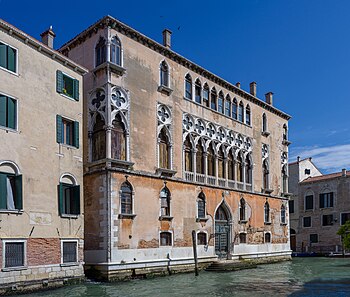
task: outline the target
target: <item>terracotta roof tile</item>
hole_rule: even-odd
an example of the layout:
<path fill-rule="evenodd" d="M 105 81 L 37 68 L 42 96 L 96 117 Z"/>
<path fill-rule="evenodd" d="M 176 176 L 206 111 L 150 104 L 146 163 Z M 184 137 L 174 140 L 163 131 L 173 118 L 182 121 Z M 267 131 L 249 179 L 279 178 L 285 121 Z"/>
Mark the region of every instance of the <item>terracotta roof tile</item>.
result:
<path fill-rule="evenodd" d="M 342 172 L 336 172 L 338 173 L 333 173 L 319 176 L 311 177 L 308 178 L 302 181 L 301 183 L 306 183 L 319 181 L 331 179 L 335 178 L 340 177 L 342 176 Z M 350 177 L 350 175 L 346 175 L 349 177 Z"/>

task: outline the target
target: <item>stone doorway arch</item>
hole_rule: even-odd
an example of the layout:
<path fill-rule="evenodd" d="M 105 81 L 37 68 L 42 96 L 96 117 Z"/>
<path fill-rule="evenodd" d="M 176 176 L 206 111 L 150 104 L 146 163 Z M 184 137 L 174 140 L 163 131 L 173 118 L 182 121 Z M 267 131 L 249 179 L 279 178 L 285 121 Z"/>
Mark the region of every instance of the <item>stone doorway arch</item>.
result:
<path fill-rule="evenodd" d="M 230 252 L 231 233 L 232 217 L 231 212 L 227 204 L 223 201 L 217 209 L 215 213 L 215 252 L 219 259 L 227 259 Z"/>

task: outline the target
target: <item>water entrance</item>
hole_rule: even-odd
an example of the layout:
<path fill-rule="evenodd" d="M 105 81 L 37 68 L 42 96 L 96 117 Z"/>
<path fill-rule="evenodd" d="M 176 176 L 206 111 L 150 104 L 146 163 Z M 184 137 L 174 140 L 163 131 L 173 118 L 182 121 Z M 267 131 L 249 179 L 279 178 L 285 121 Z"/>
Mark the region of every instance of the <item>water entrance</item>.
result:
<path fill-rule="evenodd" d="M 223 206 L 225 205 L 220 205 L 220 206 L 217 210 L 215 216 L 215 252 L 221 260 L 222 259 L 227 258 L 228 252 L 229 252 L 230 230 L 229 217 L 228 210 Z"/>

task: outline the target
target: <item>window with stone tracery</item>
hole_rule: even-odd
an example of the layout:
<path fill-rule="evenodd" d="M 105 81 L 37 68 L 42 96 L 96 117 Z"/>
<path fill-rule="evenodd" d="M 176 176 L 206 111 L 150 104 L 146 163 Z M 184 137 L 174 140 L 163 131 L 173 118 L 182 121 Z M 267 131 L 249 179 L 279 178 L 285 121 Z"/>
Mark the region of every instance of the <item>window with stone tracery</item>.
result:
<path fill-rule="evenodd" d="M 92 161 L 95 161 L 103 159 L 106 157 L 106 140 L 105 127 L 104 129 L 105 124 L 100 114 L 97 114 L 96 118 L 95 119 L 95 123 L 93 128 L 92 139 Z"/>
<path fill-rule="evenodd" d="M 216 173 L 215 168 L 215 154 L 214 150 L 212 146 L 212 144 L 210 144 L 208 148 L 207 155 L 207 165 L 208 175 L 211 176 L 215 176 Z"/>
<path fill-rule="evenodd" d="M 111 134 L 111 145 L 112 157 L 113 159 L 122 160 L 126 161 L 126 140 L 125 133 L 126 133 L 124 125 L 119 114 L 118 113 L 112 123 L 113 129 L 112 127 Z"/>
<path fill-rule="evenodd" d="M 187 136 L 184 144 L 184 148 L 185 164 L 185 171 L 193 172 L 193 161 L 192 146 L 191 142 L 189 138 L 189 136 Z"/>
<path fill-rule="evenodd" d="M 196 172 L 200 174 L 205 174 L 205 170 L 204 172 L 205 166 L 205 157 L 203 147 L 199 142 L 196 147 L 197 152 L 196 153 Z"/>

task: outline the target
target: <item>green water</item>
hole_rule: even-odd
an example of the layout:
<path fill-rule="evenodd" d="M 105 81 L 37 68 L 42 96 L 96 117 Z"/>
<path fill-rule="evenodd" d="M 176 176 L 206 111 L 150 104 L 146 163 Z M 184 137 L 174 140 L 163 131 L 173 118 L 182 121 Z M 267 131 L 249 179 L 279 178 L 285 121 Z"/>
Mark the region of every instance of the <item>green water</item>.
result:
<path fill-rule="evenodd" d="M 182 274 L 143 280 L 139 280 L 110 284 L 89 282 L 82 285 L 73 286 L 45 292 L 33 294 L 26 296 L 35 297 L 43 296 L 50 297 L 72 297 L 95 296 L 100 297 L 109 296 L 113 297 L 140 296 L 150 296 L 154 297 L 163 296 L 214 296 L 218 297 L 235 296 L 263 296 L 267 297 L 274 296 L 350 296 L 350 259 L 308 258 L 296 258 L 291 261 L 281 263 L 257 266 L 259 268 L 226 273 L 203 272 L 197 277 L 192 274 Z"/>

